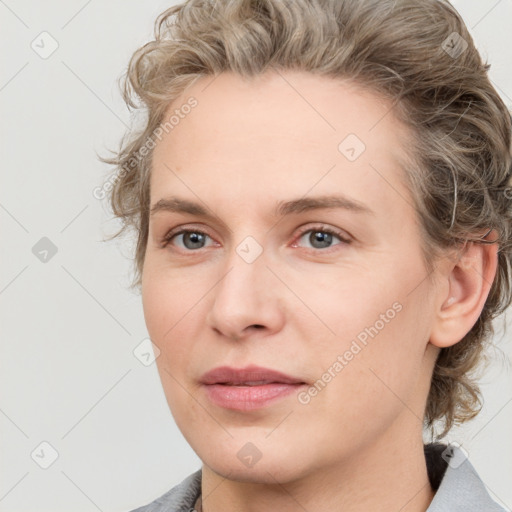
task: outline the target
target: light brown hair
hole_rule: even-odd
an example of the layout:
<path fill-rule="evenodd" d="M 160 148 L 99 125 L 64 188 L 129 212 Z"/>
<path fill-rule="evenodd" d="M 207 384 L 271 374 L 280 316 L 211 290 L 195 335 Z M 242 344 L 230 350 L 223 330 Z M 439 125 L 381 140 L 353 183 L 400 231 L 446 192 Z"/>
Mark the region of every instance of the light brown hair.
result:
<path fill-rule="evenodd" d="M 145 127 L 127 133 L 114 157 L 101 159 L 116 166 L 110 200 L 113 212 L 123 223 L 115 238 L 130 226 L 137 234 L 135 286 L 140 287 L 149 226 L 149 181 L 155 130 L 164 122 L 164 115 L 170 104 L 194 81 L 203 76 L 231 72 L 248 79 L 270 70 L 299 70 L 333 78 L 348 79 L 390 100 L 394 105 L 393 114 L 410 128 L 415 144 L 406 150 L 412 155 L 413 164 L 404 177 L 414 198 L 424 240 L 423 252 L 427 269 L 432 272 L 436 258 L 446 249 L 463 247 L 464 243 L 495 243 L 499 245 L 497 274 L 480 317 L 466 336 L 452 347 L 442 349 L 435 365 L 425 413 L 425 425 L 432 427 L 437 420 L 444 420 L 443 437 L 453 425 L 474 417 L 481 408 L 481 395 L 473 373 L 484 356 L 484 349 L 493 334 L 492 319 L 504 311 L 511 301 L 512 194 L 511 167 L 511 116 L 488 77 L 489 65 L 483 62 L 462 19 L 449 2 L 441 0 L 238 0 L 226 1 L 192 0 L 165 10 L 155 21 L 155 39 L 137 50 L 131 58 L 122 88 L 124 100 L 131 107 L 147 113 Z M 480 236 L 492 227 L 498 233 L 497 240 L 485 240 Z"/>

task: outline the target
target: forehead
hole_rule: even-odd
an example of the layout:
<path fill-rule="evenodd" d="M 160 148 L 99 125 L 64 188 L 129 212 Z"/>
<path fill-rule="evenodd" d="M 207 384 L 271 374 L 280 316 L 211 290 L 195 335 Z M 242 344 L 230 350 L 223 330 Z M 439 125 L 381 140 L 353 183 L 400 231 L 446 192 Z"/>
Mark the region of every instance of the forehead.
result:
<path fill-rule="evenodd" d="M 314 188 L 323 193 L 344 185 L 356 196 L 362 198 L 382 193 L 383 179 L 389 179 L 395 196 L 401 187 L 404 195 L 408 193 L 401 185 L 401 165 L 407 158 L 405 147 L 410 134 L 394 117 L 390 101 L 364 90 L 353 83 L 301 72 L 273 72 L 247 80 L 230 73 L 200 78 L 170 105 L 163 122 L 174 116 L 173 128 L 165 133 L 154 149 L 151 182 L 152 202 L 176 187 L 184 192 L 213 197 L 222 191 L 222 198 L 229 200 L 245 196 L 255 198 L 286 192 L 303 195 Z M 184 107 L 192 96 L 197 104 L 192 109 Z"/>

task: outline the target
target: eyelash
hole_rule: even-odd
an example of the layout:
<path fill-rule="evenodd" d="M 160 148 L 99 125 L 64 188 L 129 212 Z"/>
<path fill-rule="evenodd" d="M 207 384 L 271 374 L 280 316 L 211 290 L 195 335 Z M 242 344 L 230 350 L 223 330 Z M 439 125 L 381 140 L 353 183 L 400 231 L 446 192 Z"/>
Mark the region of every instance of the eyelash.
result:
<path fill-rule="evenodd" d="M 348 245 L 353 241 L 343 236 L 343 233 L 324 225 L 316 225 L 318 226 L 309 227 L 301 231 L 294 240 L 292 246 L 295 247 L 298 242 L 307 232 L 320 232 L 335 236 L 340 240 L 340 244 L 335 245 L 324 249 L 306 248 L 308 251 L 328 253 L 335 249 L 337 245 Z M 207 233 L 199 229 L 188 229 L 184 228 L 177 231 L 171 231 L 165 235 L 162 241 L 162 248 L 166 248 L 171 243 L 172 239 L 182 234 L 191 233 L 196 233 L 207 236 L 211 239 L 214 239 Z M 180 249 L 190 253 L 200 251 L 200 249 L 193 250 L 187 249 Z"/>

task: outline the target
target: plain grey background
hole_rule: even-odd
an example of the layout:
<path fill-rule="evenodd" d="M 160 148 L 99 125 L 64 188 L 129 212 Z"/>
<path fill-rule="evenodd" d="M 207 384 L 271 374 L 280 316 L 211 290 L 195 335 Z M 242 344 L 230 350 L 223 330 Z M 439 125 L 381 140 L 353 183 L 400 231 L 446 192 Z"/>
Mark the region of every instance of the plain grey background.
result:
<path fill-rule="evenodd" d="M 101 185 L 112 170 L 97 160 L 96 155 L 116 146 L 131 119 L 119 93 L 117 82 L 134 50 L 151 38 L 154 18 L 174 2 L 122 0 L 29 1 L 0 0 L 2 57 L 0 78 L 2 181 L 0 192 L 0 215 L 2 226 L 0 293 L 2 329 L 0 361 L 0 414 L 1 442 L 0 511 L 16 512 L 75 511 L 126 511 L 153 500 L 201 466 L 199 460 L 178 431 L 166 403 L 155 365 L 144 366 L 133 352 L 147 336 L 140 297 L 128 289 L 131 272 L 131 241 L 100 242 L 119 226 L 109 212 L 107 202 L 94 198 L 93 189 Z M 510 328 L 503 336 L 504 317 L 497 323 L 496 352 L 492 354 L 493 362 L 482 381 L 485 403 L 483 413 L 462 429 L 454 430 L 447 438 L 462 443 L 493 497 L 509 510 L 512 506 L 512 387 Z M 490 76 L 507 104 L 512 107 L 512 0 L 461 0 L 454 3 L 467 22 L 482 54 L 492 64 Z"/>

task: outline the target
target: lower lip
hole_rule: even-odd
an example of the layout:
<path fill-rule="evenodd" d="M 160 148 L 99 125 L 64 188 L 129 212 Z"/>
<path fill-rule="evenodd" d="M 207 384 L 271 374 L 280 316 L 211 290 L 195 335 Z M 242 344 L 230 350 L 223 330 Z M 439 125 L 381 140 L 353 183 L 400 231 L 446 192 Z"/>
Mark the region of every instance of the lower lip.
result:
<path fill-rule="evenodd" d="M 304 386 L 303 384 L 270 383 L 262 385 L 246 386 L 223 385 L 219 384 L 205 385 L 206 392 L 211 402 L 221 407 L 234 410 L 246 411 L 259 409 L 269 405 L 274 402 L 289 395 Z"/>

